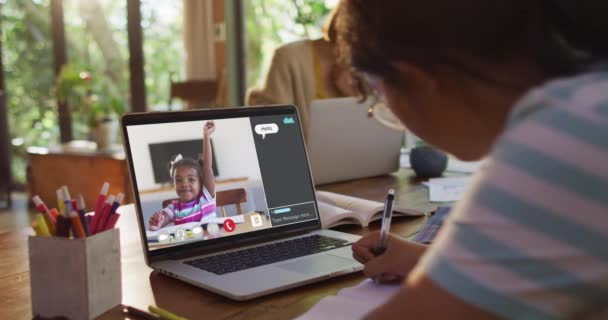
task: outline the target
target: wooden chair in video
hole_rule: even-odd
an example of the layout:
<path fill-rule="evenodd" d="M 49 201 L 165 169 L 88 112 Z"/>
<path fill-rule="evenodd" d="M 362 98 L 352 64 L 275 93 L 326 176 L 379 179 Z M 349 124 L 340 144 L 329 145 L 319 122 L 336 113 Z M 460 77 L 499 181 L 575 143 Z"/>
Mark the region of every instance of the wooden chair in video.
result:
<path fill-rule="evenodd" d="M 235 205 L 237 210 L 237 214 L 241 215 L 243 214 L 241 206 L 241 203 L 247 202 L 245 189 L 241 188 L 237 188 L 239 189 L 235 189 L 220 191 L 218 191 L 216 195 L 216 205 L 221 208 L 222 216 L 226 218 L 225 206 L 230 205 Z"/>
<path fill-rule="evenodd" d="M 225 206 L 230 205 L 236 205 L 237 214 L 241 215 L 243 214 L 241 206 L 241 203 L 247 202 L 246 194 L 246 190 L 242 188 L 234 189 L 220 191 L 216 191 L 216 206 L 220 208 L 223 217 L 227 217 L 226 213 Z M 164 208 L 171 203 L 170 202 L 178 199 L 167 199 L 162 202 L 162 207 Z"/>

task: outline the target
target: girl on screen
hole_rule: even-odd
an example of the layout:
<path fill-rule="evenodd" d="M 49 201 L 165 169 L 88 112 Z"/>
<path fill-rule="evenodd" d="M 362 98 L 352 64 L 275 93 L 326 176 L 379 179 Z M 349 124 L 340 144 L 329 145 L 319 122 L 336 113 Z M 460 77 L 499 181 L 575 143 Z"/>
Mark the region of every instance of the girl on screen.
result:
<path fill-rule="evenodd" d="M 203 159 L 196 160 L 189 158 L 183 158 L 179 154 L 170 164 L 170 173 L 178 198 L 172 200 L 161 210 L 154 213 L 149 220 L 149 229 L 154 231 L 163 227 L 172 222 L 175 224 L 181 224 L 200 221 L 204 218 L 208 218 L 215 217 L 216 213 L 215 192 L 215 181 L 212 169 L 212 152 L 210 140 L 210 136 L 215 130 L 215 125 L 213 121 L 207 121 L 204 126 L 203 131 L 204 136 L 203 151 Z"/>

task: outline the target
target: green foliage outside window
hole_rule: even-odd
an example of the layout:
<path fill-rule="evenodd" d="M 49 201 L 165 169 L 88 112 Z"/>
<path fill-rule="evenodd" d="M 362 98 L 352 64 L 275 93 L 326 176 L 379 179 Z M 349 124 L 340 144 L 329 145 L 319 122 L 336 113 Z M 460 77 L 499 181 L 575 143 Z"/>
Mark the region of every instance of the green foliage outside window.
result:
<path fill-rule="evenodd" d="M 77 120 L 78 123 L 85 123 L 90 127 L 94 127 L 101 119 L 109 117 L 115 117 L 124 114 L 126 110 L 126 101 L 117 89 L 108 81 L 104 81 L 103 76 L 99 79 L 84 68 L 75 64 L 68 63 L 62 67 L 61 71 L 57 79 L 55 94 L 61 103 L 66 103 L 70 108 L 73 120 Z"/>
<path fill-rule="evenodd" d="M 337 1 L 323 0 L 246 0 L 245 5 L 245 24 L 247 35 L 247 86 L 251 87 L 259 84 L 263 79 L 264 73 L 268 66 L 274 49 L 285 43 L 308 38 L 312 39 L 321 37 L 326 15 L 336 5 Z"/>
<path fill-rule="evenodd" d="M 6 87 L 10 137 L 12 145 L 11 153 L 13 181 L 25 184 L 27 157 L 26 150 L 27 146 L 48 146 L 59 142 L 59 129 L 56 105 L 56 81 L 54 69 L 51 29 L 50 0 L 0 0 L 0 9 L 2 28 L 1 36 Z M 65 29 L 69 62 L 74 74 L 68 76 L 74 79 L 73 75 L 88 71 L 92 80 L 90 94 L 84 95 L 95 99 L 86 102 L 93 103 L 103 103 L 102 109 L 111 108 L 122 112 L 130 108 L 129 92 L 128 39 L 126 24 L 126 0 L 63 0 Z M 181 1 L 167 0 L 142 0 L 142 26 L 144 30 L 144 61 L 147 102 L 149 106 L 167 104 L 169 93 L 169 76 L 172 72 L 178 78 L 183 64 Z M 89 119 L 88 112 L 71 114 L 74 139 L 89 139 Z M 79 110 L 91 110 L 81 104 L 70 107 Z M 78 84 L 82 89 L 88 84 Z"/>
<path fill-rule="evenodd" d="M 59 142 L 59 133 L 55 89 L 56 81 L 53 66 L 50 7 L 50 0 L 0 0 L 3 52 L 12 158 L 13 179 L 17 182 L 24 183 L 26 179 L 25 170 L 27 159 L 26 150 L 27 146 L 48 146 Z M 112 92 L 112 96 L 123 103 L 125 110 L 129 109 L 128 39 L 126 28 L 126 0 L 64 0 L 64 14 L 68 52 L 68 60 L 80 71 L 88 71 L 93 80 L 105 80 L 95 84 Z M 320 37 L 325 15 L 336 4 L 337 0 L 246 0 L 245 5 L 247 50 L 248 86 L 256 85 L 263 76 L 274 49 L 282 44 L 300 39 Z M 170 76 L 180 80 L 183 67 L 182 22 L 182 0 L 142 0 L 142 25 L 144 32 L 144 61 L 147 102 L 151 109 L 161 109 L 169 99 Z M 73 130 L 75 139 L 87 139 L 89 131 L 87 118 L 73 113 Z"/>

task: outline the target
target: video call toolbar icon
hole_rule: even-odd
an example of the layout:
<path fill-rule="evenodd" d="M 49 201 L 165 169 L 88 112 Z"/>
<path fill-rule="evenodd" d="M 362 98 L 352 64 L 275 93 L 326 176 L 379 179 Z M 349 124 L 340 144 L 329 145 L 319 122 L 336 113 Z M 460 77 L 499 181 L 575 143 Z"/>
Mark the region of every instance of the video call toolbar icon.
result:
<path fill-rule="evenodd" d="M 251 214 L 250 219 L 251 219 L 251 223 L 253 227 L 260 227 L 264 224 L 263 223 L 261 215 L 256 213 L 257 214 Z"/>
<path fill-rule="evenodd" d="M 233 232 L 235 229 L 235 222 L 231 219 L 226 219 L 223 224 L 224 230 L 227 232 Z"/>

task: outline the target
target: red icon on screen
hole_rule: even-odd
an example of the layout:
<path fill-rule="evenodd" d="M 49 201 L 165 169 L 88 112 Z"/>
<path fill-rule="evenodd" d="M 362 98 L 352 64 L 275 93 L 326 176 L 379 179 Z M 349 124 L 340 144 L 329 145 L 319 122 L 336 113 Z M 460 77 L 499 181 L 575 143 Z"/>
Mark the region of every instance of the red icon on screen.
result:
<path fill-rule="evenodd" d="M 226 219 L 223 224 L 224 230 L 227 232 L 233 232 L 235 229 L 235 222 L 231 219 Z"/>

